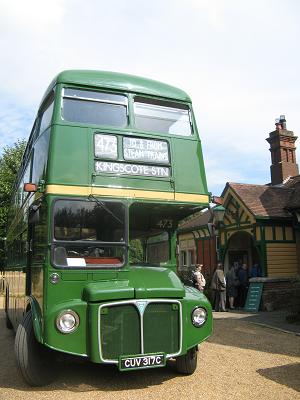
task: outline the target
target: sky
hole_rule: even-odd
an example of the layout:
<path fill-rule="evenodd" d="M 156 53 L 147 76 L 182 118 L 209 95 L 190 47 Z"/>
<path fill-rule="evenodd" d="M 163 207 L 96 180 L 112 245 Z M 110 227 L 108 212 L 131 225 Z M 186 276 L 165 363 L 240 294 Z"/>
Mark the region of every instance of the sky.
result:
<path fill-rule="evenodd" d="M 264 184 L 270 181 L 270 158 L 269 145 L 265 140 L 275 127 L 275 118 L 286 114 L 287 128 L 300 136 L 300 53 L 299 49 L 300 27 L 300 2 L 296 0 L 129 0 L 0 0 L 0 155 L 5 145 L 12 145 L 18 138 L 28 138 L 40 101 L 47 87 L 55 75 L 64 69 L 89 69 L 122 72 L 155 79 L 178 87 L 186 91 L 192 99 L 198 127 L 201 138 L 209 191 L 218 196 L 227 182 Z M 297 159 L 300 164 L 300 153 L 298 148 Z"/>

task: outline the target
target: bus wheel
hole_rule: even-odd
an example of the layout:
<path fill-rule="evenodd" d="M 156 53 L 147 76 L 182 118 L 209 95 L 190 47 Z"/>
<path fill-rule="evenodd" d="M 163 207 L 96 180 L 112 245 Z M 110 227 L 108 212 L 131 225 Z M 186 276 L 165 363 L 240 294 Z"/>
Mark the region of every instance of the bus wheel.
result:
<path fill-rule="evenodd" d="M 5 317 L 6 325 L 7 329 L 13 329 L 13 326 L 9 318 L 8 313 L 8 293 L 6 290 L 5 299 Z"/>
<path fill-rule="evenodd" d="M 176 368 L 178 372 L 189 375 L 193 374 L 196 369 L 197 365 L 197 351 L 198 351 L 197 347 L 195 347 L 191 349 L 185 355 L 177 357 L 176 360 Z"/>
<path fill-rule="evenodd" d="M 54 359 L 52 351 L 36 341 L 32 320 L 32 313 L 30 311 L 25 314 L 23 321 L 19 325 L 16 333 L 15 342 L 15 351 L 18 367 L 23 377 L 28 384 L 32 386 L 43 386 L 52 382 L 57 377 L 57 368 L 53 365 Z"/>

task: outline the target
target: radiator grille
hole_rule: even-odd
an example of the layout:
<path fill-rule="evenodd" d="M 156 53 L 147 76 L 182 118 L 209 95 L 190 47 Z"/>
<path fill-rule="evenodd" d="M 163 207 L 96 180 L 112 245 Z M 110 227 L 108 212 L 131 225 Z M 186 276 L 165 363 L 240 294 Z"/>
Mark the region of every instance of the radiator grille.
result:
<path fill-rule="evenodd" d="M 141 338 L 139 316 L 138 311 L 134 305 L 130 305 L 121 305 L 110 307 L 106 307 L 101 310 L 100 319 L 100 324 L 102 355 L 104 359 L 118 359 L 119 355 L 124 354 L 136 354 L 140 353 L 141 343 Z"/>
<path fill-rule="evenodd" d="M 167 303 L 150 303 L 147 307 L 144 314 L 144 352 L 149 353 L 164 352 L 168 354 L 176 353 L 179 348 L 179 308 L 177 304 Z"/>
<path fill-rule="evenodd" d="M 99 337 L 101 358 L 107 361 L 117 361 L 120 355 L 132 355 L 146 353 L 154 353 L 163 352 L 170 355 L 176 354 L 180 351 L 181 343 L 180 312 L 180 303 L 178 302 L 151 300 L 147 300 L 144 308 L 138 308 L 139 301 L 135 301 L 105 304 L 100 307 L 100 333 Z"/>

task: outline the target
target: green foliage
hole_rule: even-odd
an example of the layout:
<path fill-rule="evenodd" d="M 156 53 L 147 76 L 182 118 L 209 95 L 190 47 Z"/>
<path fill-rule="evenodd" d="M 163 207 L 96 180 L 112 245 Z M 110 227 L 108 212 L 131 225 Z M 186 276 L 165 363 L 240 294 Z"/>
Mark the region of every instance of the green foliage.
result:
<path fill-rule="evenodd" d="M 0 241 L 0 269 L 2 268 L 4 259 L 4 252 L 3 239 L 6 235 L 7 219 L 11 198 L 11 194 L 17 174 L 22 158 L 26 145 L 26 140 L 18 140 L 14 145 L 5 147 L 2 155 L 0 159 Z"/>
<path fill-rule="evenodd" d="M 140 239 L 135 239 L 130 241 L 129 256 L 129 260 L 131 264 L 142 263 L 143 261 L 143 247 Z"/>

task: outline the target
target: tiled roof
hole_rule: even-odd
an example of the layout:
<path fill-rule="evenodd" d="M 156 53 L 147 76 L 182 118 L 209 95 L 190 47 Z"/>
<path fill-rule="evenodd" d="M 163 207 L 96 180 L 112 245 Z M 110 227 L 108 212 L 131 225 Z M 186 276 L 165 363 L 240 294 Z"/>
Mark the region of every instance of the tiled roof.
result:
<path fill-rule="evenodd" d="M 289 199 L 287 206 L 288 209 L 300 209 L 300 178 L 298 182 L 296 182 L 296 183 L 292 189 L 292 192 Z"/>
<path fill-rule="evenodd" d="M 226 189 L 229 185 L 235 192 L 245 205 L 253 214 L 255 216 L 279 218 L 285 217 L 291 217 L 291 215 L 287 209 L 290 198 L 294 190 L 283 185 L 279 186 L 257 185 L 251 184 L 229 183 L 226 186 Z"/>
<path fill-rule="evenodd" d="M 288 210 L 296 209 L 300 209 L 300 175 L 291 178 L 284 184 L 275 186 L 267 185 L 262 185 L 235 183 L 231 182 L 227 183 L 222 194 L 222 198 L 230 187 L 236 193 L 239 198 L 249 210 L 256 217 L 285 218 L 292 218 L 292 213 Z M 181 222 L 179 226 L 179 231 L 191 230 L 203 226 L 212 221 L 212 210 L 207 210 Z"/>
<path fill-rule="evenodd" d="M 202 226 L 207 225 L 207 224 L 212 218 L 212 216 L 211 211 L 208 210 L 201 213 L 191 217 L 187 220 L 184 221 L 179 224 L 179 231 L 187 230 L 196 228 Z"/>

